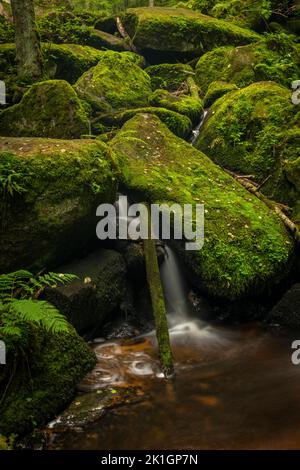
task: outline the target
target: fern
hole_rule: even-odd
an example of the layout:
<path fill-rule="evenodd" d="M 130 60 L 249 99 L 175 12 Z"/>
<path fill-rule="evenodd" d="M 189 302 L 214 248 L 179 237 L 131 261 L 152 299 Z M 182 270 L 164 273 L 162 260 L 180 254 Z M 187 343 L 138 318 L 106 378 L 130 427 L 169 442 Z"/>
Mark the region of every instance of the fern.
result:
<path fill-rule="evenodd" d="M 46 330 L 54 333 L 65 332 L 69 330 L 69 324 L 65 317 L 52 305 L 45 301 L 40 301 L 24 299 L 22 300 L 13 300 L 10 304 L 10 309 L 15 313 L 23 320 L 28 322 L 37 323 Z M 5 323 L 4 326 L 5 329 Z"/>
<path fill-rule="evenodd" d="M 0 275 L 0 301 L 4 303 L 10 302 L 15 296 L 22 299 L 35 298 L 43 291 L 45 287 L 56 287 L 60 285 L 66 285 L 78 278 L 77 276 L 70 274 L 55 273 L 51 272 L 36 277 L 35 278 L 31 272 L 24 270 L 20 270 L 12 273 Z"/>

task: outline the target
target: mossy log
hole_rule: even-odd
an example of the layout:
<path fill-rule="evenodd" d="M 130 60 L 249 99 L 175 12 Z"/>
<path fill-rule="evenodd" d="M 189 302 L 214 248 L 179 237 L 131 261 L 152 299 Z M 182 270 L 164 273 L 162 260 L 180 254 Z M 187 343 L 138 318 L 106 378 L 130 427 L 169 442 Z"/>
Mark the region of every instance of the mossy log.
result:
<path fill-rule="evenodd" d="M 157 257 L 155 240 L 149 238 L 148 240 L 144 240 L 144 250 L 146 266 L 147 278 L 151 297 L 153 313 L 154 315 L 156 329 L 156 333 L 161 364 L 165 377 L 169 377 L 173 375 L 174 371 L 172 352 L 170 342 L 166 312 L 164 297 L 162 289 L 159 269 Z"/>

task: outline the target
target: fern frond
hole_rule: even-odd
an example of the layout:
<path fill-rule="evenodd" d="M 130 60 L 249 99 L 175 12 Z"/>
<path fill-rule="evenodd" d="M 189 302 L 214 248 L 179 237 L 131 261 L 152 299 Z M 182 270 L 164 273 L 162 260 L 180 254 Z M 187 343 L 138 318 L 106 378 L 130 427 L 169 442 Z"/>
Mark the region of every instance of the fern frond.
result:
<path fill-rule="evenodd" d="M 38 301 L 26 299 L 20 300 L 12 300 L 10 304 L 10 309 L 18 315 L 22 320 L 39 324 L 42 327 L 46 330 L 50 332 L 56 333 L 65 332 L 69 331 L 69 324 L 67 320 L 54 306 L 49 303 L 45 301 Z"/>

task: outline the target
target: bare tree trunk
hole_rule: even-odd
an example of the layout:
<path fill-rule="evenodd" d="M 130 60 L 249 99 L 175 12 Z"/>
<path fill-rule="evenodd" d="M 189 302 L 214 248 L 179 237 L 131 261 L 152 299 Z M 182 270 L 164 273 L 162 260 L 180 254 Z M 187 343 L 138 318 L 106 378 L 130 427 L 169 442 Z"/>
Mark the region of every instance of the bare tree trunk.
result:
<path fill-rule="evenodd" d="M 16 55 L 18 67 L 18 76 L 22 79 L 32 81 L 39 80 L 42 76 L 42 59 L 38 35 L 36 29 L 34 7 L 33 0 L 11 0 L 11 4 L 15 28 Z"/>
<path fill-rule="evenodd" d="M 149 7 L 154 7 L 154 0 L 149 0 Z"/>

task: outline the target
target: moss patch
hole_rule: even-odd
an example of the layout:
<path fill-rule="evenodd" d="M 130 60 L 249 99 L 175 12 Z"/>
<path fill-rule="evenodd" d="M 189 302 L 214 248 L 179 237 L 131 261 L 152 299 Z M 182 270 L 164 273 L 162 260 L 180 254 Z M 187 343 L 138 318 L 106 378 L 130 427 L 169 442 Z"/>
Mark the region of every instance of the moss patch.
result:
<path fill-rule="evenodd" d="M 158 89 L 150 96 L 149 101 L 151 105 L 165 108 L 186 116 L 195 124 L 199 121 L 201 117 L 203 112 L 203 108 L 201 100 L 185 94 L 174 95 L 166 90 L 160 90 Z"/>
<path fill-rule="evenodd" d="M 174 91 L 178 90 L 187 79 L 195 74 L 193 70 L 189 65 L 185 64 L 162 64 L 158 65 L 147 67 L 146 71 L 151 79 L 152 89 L 164 89 L 170 91 Z"/>
<path fill-rule="evenodd" d="M 182 138 L 187 138 L 190 134 L 192 130 L 192 121 L 186 116 L 184 116 L 174 111 L 159 107 L 145 107 L 143 108 L 137 108 L 119 112 L 104 114 L 101 115 L 94 121 L 93 126 L 94 131 L 100 131 L 104 128 L 108 130 L 116 127 L 120 127 L 135 115 L 141 113 L 148 113 L 156 116 L 176 135 Z"/>
<path fill-rule="evenodd" d="M 88 245 L 94 238 L 97 221 L 96 208 L 101 202 L 114 202 L 116 187 L 114 165 L 106 145 L 99 141 L 79 140 L 66 141 L 62 140 L 11 138 L 0 138 L 0 168 L 1 180 L 0 193 L 1 227 L 0 248 L 1 254 L 0 273 L 22 268 L 28 268 L 38 272 L 42 268 L 55 267 Z M 10 195 L 8 188 L 13 189 Z"/>
<path fill-rule="evenodd" d="M 210 115 L 202 128 L 198 142 L 197 147 L 206 153 L 216 162 L 225 167 L 243 174 L 252 175 L 259 184 L 265 182 L 261 188 L 263 193 L 282 202 L 292 203 L 296 202 L 291 180 L 286 181 L 285 170 L 298 155 L 297 144 L 299 137 L 293 122 L 296 107 L 291 103 L 291 91 L 273 82 L 259 82 L 240 90 L 231 92 L 221 98 L 212 106 Z"/>
<path fill-rule="evenodd" d="M 237 90 L 239 88 L 234 84 L 232 84 L 220 81 L 216 81 L 211 83 L 204 98 L 203 104 L 205 108 L 209 108 L 217 99 L 223 96 L 227 93 L 231 91 Z"/>
<path fill-rule="evenodd" d="M 295 43 L 285 35 L 275 35 L 268 35 L 262 40 L 257 43 L 235 48 L 230 46 L 218 48 L 202 56 L 199 60 L 196 67 L 196 80 L 201 89 L 206 92 L 210 83 L 219 80 L 233 83 L 241 87 L 246 86 L 256 81 L 273 80 L 290 88 L 291 83 L 299 77 L 300 69 L 300 53 Z"/>
<path fill-rule="evenodd" d="M 151 93 L 151 85 L 149 76 L 137 65 L 132 60 L 129 56 L 119 53 L 107 51 L 102 56 L 97 66 L 91 69 L 82 76 L 75 85 L 75 88 L 80 97 L 87 101 L 92 105 L 94 109 L 104 112 L 110 112 L 122 108 L 129 108 L 137 106 L 142 106 L 147 104 L 148 97 Z"/>
<path fill-rule="evenodd" d="M 20 103 L 13 106 L 5 110 L 0 113 L 0 135 L 15 136 L 33 136 L 63 138 L 78 138 L 82 134 L 87 134 L 89 130 L 89 124 L 85 109 L 73 89 L 66 81 L 58 80 L 47 81 L 34 84 L 25 94 Z"/>
<path fill-rule="evenodd" d="M 203 250 L 186 252 L 177 242 L 176 247 L 187 263 L 191 273 L 195 276 L 194 282 L 201 288 L 212 295 L 233 300 L 255 292 L 260 292 L 280 279 L 286 272 L 293 244 L 282 223 L 262 202 L 250 194 L 232 178 L 215 165 L 210 159 L 187 143 L 177 138 L 153 115 L 146 114 L 136 116 L 125 124 L 122 129 L 112 141 L 111 146 L 117 156 L 120 167 L 122 182 L 140 201 L 155 202 L 205 204 L 205 241 Z"/>

